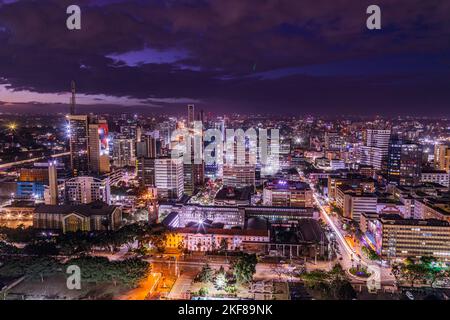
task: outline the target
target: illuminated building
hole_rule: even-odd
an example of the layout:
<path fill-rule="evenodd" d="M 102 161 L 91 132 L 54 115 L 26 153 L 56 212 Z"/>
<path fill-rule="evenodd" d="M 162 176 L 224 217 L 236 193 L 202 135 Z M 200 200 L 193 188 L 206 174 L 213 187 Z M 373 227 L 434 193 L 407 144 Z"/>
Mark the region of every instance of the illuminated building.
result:
<path fill-rule="evenodd" d="M 387 172 L 388 176 L 388 182 L 391 183 L 401 185 L 416 185 L 420 183 L 422 162 L 422 147 L 416 143 L 406 142 L 397 138 L 392 138 L 389 143 L 388 164 L 388 168 Z"/>
<path fill-rule="evenodd" d="M 110 204 L 111 199 L 110 192 L 110 181 L 109 177 L 100 177 L 98 178 L 90 176 L 78 176 L 65 181 L 64 185 L 65 203 L 70 204 L 86 204 L 95 201 L 99 200 L 104 202 Z"/>
<path fill-rule="evenodd" d="M 224 164 L 223 167 L 223 184 L 226 186 L 230 186 L 239 188 L 247 186 L 255 186 L 255 165 L 242 165 Z"/>
<path fill-rule="evenodd" d="M 361 214 L 365 212 L 376 212 L 377 206 L 377 198 L 374 194 L 370 193 L 364 193 L 362 189 L 353 187 L 348 185 L 342 185 L 336 188 L 336 206 L 342 210 L 344 217 L 352 219 L 359 222 Z"/>
<path fill-rule="evenodd" d="M 187 123 L 187 127 L 189 128 L 193 128 L 194 125 L 195 115 L 194 105 L 192 104 L 191 104 L 187 106 L 188 110 Z"/>
<path fill-rule="evenodd" d="M 68 118 L 69 123 L 70 149 L 70 160 L 72 172 L 73 176 L 83 175 L 89 173 L 89 154 L 88 152 L 89 148 L 88 125 L 88 115 L 69 115 Z"/>
<path fill-rule="evenodd" d="M 251 230 L 210 228 L 199 225 L 200 226 L 192 227 L 178 228 L 173 230 L 168 236 L 166 242 L 167 247 L 172 248 L 184 248 L 193 251 L 199 251 L 204 252 L 222 249 L 234 251 L 237 250 L 244 250 L 249 251 L 247 247 L 260 248 L 255 251 L 264 251 L 265 245 L 269 243 L 270 239 L 269 230 Z"/>
<path fill-rule="evenodd" d="M 87 231 L 116 230 L 121 226 L 122 220 L 122 210 L 118 207 L 108 205 L 100 201 L 96 201 L 88 204 L 72 205 L 38 205 L 34 212 L 33 223 L 33 227 L 37 229 L 52 230 L 59 230 L 63 232 Z"/>
<path fill-rule="evenodd" d="M 112 155 L 113 161 L 113 165 L 117 167 L 134 166 L 136 165 L 135 148 L 135 141 L 132 139 L 128 139 L 124 137 L 118 137 L 113 139 L 113 150 Z"/>
<path fill-rule="evenodd" d="M 162 198 L 169 199 L 173 199 L 177 200 L 181 198 L 183 194 L 184 189 L 183 170 L 183 157 L 173 159 L 169 157 L 155 159 L 155 185 L 158 190 L 158 196 Z"/>
<path fill-rule="evenodd" d="M 109 153 L 108 140 L 108 125 L 106 120 L 91 119 L 89 126 L 89 168 L 91 173 L 97 174 L 101 174 L 106 173 L 110 171 Z"/>
<path fill-rule="evenodd" d="M 445 171 L 450 174 L 450 145 L 448 144 L 437 144 L 436 146 L 435 144 L 434 157 L 435 165 L 436 169 Z"/>
<path fill-rule="evenodd" d="M 263 204 L 267 206 L 297 207 L 313 207 L 313 193 L 309 186 L 307 183 L 282 180 L 274 180 L 265 184 L 263 192 Z"/>
<path fill-rule="evenodd" d="M 376 250 L 384 260 L 402 259 L 410 257 L 417 259 L 426 256 L 434 257 L 441 260 L 446 261 L 450 261 L 450 222 L 431 219 L 427 220 L 411 219 L 404 219 L 397 215 L 381 215 L 378 219 L 373 222 L 369 222 L 369 229 L 374 235 Z"/>
<path fill-rule="evenodd" d="M 447 172 L 443 170 L 431 170 L 423 169 L 421 173 L 421 182 L 424 183 L 430 182 L 431 183 L 436 183 L 446 187 L 450 187 L 450 174 Z"/>
<path fill-rule="evenodd" d="M 378 130 L 368 129 L 365 133 L 365 145 L 361 147 L 361 164 L 373 166 L 374 169 L 379 170 L 385 169 L 386 165 L 385 163 L 388 155 L 389 143 L 391 132 L 390 130 Z"/>
<path fill-rule="evenodd" d="M 137 176 L 139 180 L 140 184 L 147 186 L 155 186 L 156 181 L 155 180 L 155 160 L 154 158 L 150 158 L 140 157 L 137 161 Z"/>
<path fill-rule="evenodd" d="M 19 177 L 17 183 L 16 198 L 42 199 L 44 196 L 45 185 L 48 185 L 48 168 L 21 168 L 19 172 Z"/>

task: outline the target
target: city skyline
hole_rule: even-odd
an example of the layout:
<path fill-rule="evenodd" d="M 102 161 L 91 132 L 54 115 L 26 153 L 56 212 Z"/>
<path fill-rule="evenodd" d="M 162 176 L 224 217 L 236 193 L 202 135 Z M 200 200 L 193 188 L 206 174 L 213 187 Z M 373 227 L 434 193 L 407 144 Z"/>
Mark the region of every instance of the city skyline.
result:
<path fill-rule="evenodd" d="M 367 30 L 366 25 L 368 3 L 342 0 L 325 5 L 311 2 L 269 1 L 261 2 L 223 1 L 78 1 L 82 14 L 82 29 L 73 31 L 65 27 L 67 1 L 0 1 L 0 38 L 3 44 L 0 50 L 0 111 L 38 110 L 64 112 L 70 99 L 70 81 L 77 82 L 77 104 L 85 106 L 86 110 L 103 112 L 120 106 L 124 109 L 174 113 L 183 112 L 185 105 L 191 103 L 215 113 L 225 109 L 230 112 L 251 113 L 307 114 L 424 115 L 448 116 L 450 92 L 448 85 L 450 79 L 448 54 L 450 50 L 448 39 L 450 27 L 447 16 L 450 6 L 443 1 L 424 3 L 420 1 L 380 1 L 382 28 L 378 30 Z"/>

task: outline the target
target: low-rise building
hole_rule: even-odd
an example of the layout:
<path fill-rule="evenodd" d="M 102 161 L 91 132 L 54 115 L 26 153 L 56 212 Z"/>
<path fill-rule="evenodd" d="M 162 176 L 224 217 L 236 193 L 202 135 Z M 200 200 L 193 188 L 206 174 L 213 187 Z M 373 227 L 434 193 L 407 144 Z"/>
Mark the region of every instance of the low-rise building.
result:
<path fill-rule="evenodd" d="M 450 224 L 446 221 L 431 219 L 426 220 L 418 219 L 404 219 L 398 215 L 381 215 L 374 223 L 371 229 L 374 235 L 376 251 L 385 260 L 389 260 L 402 259 L 410 257 L 416 259 L 425 256 L 430 256 L 445 261 L 450 261 Z"/>
<path fill-rule="evenodd" d="M 297 207 L 313 207 L 313 193 L 308 184 L 302 182 L 296 181 L 274 180 L 266 183 L 264 187 L 263 194 L 263 204 L 267 206 Z"/>
<path fill-rule="evenodd" d="M 122 210 L 118 207 L 109 205 L 100 201 L 96 201 L 88 204 L 70 205 L 38 205 L 35 210 L 33 220 L 33 227 L 38 229 L 53 230 L 58 230 L 64 232 L 87 231 L 116 230 L 121 226 L 122 220 Z"/>

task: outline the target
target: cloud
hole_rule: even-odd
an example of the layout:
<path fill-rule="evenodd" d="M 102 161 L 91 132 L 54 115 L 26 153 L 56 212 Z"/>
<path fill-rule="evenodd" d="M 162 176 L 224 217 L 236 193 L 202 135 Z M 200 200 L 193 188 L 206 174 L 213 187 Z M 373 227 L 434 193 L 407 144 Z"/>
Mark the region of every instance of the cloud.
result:
<path fill-rule="evenodd" d="M 380 0 L 377 4 L 382 8 L 382 31 L 369 32 L 365 27 L 367 1 L 336 0 L 331 2 L 278 0 L 168 1 L 98 1 L 78 0 L 82 13 L 82 31 L 70 31 L 65 28 L 65 8 L 73 1 L 58 0 L 0 1 L 0 82 L 19 92 L 34 92 L 38 94 L 65 94 L 72 79 L 76 80 L 79 92 L 88 96 L 102 95 L 107 99 L 133 99 L 149 101 L 157 105 L 180 104 L 186 101 L 196 101 L 212 109 L 241 110 L 283 110 L 287 112 L 307 112 L 313 105 L 324 112 L 333 111 L 338 107 L 359 112 L 375 88 L 384 88 L 375 99 L 379 109 L 389 110 L 394 100 L 402 108 L 417 108 L 431 101 L 438 112 L 449 100 L 449 90 L 439 90 L 444 86 L 439 83 L 430 84 L 430 79 L 449 82 L 446 54 L 450 53 L 450 44 L 448 40 L 450 5 L 448 1 L 401 0 L 397 1 Z M 414 80 L 406 81 L 405 73 L 412 75 Z"/>

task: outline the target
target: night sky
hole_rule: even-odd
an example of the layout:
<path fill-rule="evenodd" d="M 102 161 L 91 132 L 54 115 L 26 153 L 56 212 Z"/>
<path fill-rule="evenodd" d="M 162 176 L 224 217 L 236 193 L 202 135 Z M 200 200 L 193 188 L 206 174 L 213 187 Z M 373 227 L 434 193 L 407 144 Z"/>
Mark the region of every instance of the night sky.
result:
<path fill-rule="evenodd" d="M 184 111 L 186 103 L 194 103 L 205 110 L 220 113 L 233 111 L 295 114 L 362 114 L 450 116 L 450 1 L 426 0 L 383 1 L 343 0 L 234 0 L 212 1 L 169 0 L 165 1 L 65 0 L 0 0 L 0 99 L 3 109 L 13 110 L 23 103 L 34 102 L 34 108 L 41 108 L 40 104 L 69 103 L 70 80 L 76 80 L 79 104 L 95 105 L 99 112 L 108 105 L 138 106 L 159 111 Z M 66 27 L 66 6 L 77 3 L 82 9 L 82 30 L 70 32 Z M 366 28 L 366 7 L 371 4 L 380 5 L 382 12 L 382 30 L 371 31 Z"/>

